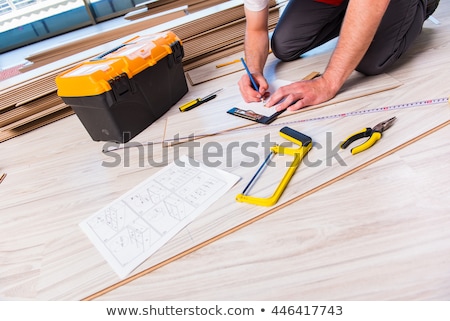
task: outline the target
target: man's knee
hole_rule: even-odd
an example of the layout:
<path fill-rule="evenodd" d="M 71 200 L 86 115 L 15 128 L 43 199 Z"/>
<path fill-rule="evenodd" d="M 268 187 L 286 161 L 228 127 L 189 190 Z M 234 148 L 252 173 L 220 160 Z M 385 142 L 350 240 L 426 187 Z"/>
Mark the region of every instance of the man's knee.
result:
<path fill-rule="evenodd" d="M 374 56 L 369 54 L 364 57 L 355 69 L 355 70 L 364 74 L 370 76 L 381 74 L 385 72 L 393 65 L 396 60 L 391 58 L 386 59 L 382 59 L 381 57 Z"/>
<path fill-rule="evenodd" d="M 283 50 L 278 49 L 278 47 L 276 47 L 272 46 L 272 51 L 275 57 L 284 62 L 292 61 L 300 57 L 298 56 L 300 55 L 289 53 Z"/>
<path fill-rule="evenodd" d="M 271 39 L 271 48 L 274 55 L 279 59 L 284 62 L 291 61 L 298 59 L 303 52 L 300 48 L 301 48 L 301 44 L 295 43 L 295 47 L 291 45 L 289 41 L 276 33 L 274 33 Z"/>

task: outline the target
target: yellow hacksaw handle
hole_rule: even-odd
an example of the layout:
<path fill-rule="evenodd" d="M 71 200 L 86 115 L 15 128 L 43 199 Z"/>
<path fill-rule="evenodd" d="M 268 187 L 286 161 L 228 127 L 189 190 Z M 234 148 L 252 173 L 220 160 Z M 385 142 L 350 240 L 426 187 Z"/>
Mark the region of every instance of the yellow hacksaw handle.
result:
<path fill-rule="evenodd" d="M 300 143 L 301 147 L 297 149 L 280 146 L 275 146 L 270 149 L 276 154 L 281 152 L 281 153 L 294 156 L 294 160 L 288 169 L 274 192 L 271 196 L 266 198 L 258 197 L 251 196 L 241 193 L 236 196 L 236 201 L 262 206 L 272 206 L 277 203 L 282 194 L 299 166 L 302 159 L 309 151 L 312 147 L 312 142 L 310 142 L 305 146 L 299 141 L 295 141 Z M 291 141 L 293 141 L 291 136 Z"/>

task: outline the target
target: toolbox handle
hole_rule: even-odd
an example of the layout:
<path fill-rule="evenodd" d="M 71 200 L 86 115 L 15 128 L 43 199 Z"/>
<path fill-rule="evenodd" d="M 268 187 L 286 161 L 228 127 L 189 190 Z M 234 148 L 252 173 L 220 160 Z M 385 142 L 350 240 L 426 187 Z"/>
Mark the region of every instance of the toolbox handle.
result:
<path fill-rule="evenodd" d="M 173 42 L 170 45 L 170 47 L 172 51 L 172 55 L 170 56 L 169 57 L 169 67 L 172 68 L 174 64 L 178 64 L 182 62 L 182 58 L 184 57 L 184 49 L 181 43 L 178 40 Z"/>
<path fill-rule="evenodd" d="M 122 48 L 129 44 L 122 44 L 112 49 L 107 51 L 92 59 L 91 60 L 91 61 L 95 61 L 103 59 L 106 56 Z"/>

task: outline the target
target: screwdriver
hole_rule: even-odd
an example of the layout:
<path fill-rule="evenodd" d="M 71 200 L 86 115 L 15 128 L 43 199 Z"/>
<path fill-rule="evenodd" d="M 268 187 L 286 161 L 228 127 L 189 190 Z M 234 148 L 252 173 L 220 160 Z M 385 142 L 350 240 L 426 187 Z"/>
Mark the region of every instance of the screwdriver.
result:
<path fill-rule="evenodd" d="M 222 88 L 202 98 L 198 98 L 187 103 L 179 107 L 180 112 L 184 112 L 192 109 L 199 106 L 200 105 L 217 97 L 217 93 L 224 89 Z"/>

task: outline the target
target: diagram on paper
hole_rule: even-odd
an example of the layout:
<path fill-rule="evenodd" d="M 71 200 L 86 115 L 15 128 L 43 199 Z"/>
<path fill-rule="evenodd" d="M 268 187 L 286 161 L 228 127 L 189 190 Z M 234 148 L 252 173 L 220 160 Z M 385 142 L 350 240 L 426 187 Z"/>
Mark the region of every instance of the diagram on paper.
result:
<path fill-rule="evenodd" d="M 236 183 L 238 177 L 223 171 L 204 167 L 204 165 L 197 167 L 190 166 L 188 161 L 184 161 L 185 167 L 180 167 L 172 164 L 134 188 L 123 196 L 99 211 L 84 221 L 80 225 L 85 232 L 118 274 L 123 277 L 130 272 L 152 254 L 189 223 L 202 211 L 214 202 Z"/>

